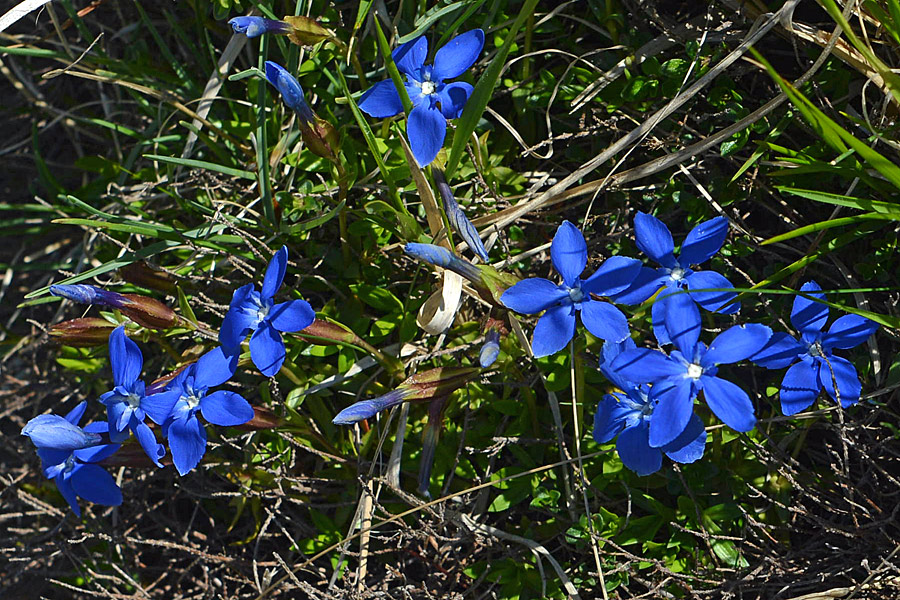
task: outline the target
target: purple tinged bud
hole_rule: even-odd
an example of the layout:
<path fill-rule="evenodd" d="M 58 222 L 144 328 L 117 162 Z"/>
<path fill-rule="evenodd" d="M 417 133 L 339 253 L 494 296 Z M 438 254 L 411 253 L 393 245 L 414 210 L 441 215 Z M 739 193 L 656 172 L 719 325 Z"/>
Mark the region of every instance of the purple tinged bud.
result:
<path fill-rule="evenodd" d="M 116 325 L 104 319 L 95 317 L 85 317 L 64 321 L 51 326 L 48 333 L 54 340 L 62 344 L 78 347 L 90 347 L 106 345 L 110 334 Z"/>
<path fill-rule="evenodd" d="M 109 307 L 117 309 L 137 323 L 147 328 L 164 328 L 173 326 L 177 321 L 177 315 L 171 308 L 161 302 L 151 298 L 137 294 L 121 294 L 82 284 L 72 285 L 51 285 L 50 290 L 52 295 L 62 297 L 77 302 Z"/>
<path fill-rule="evenodd" d="M 499 354 L 500 349 L 499 345 L 500 335 L 498 331 L 494 329 L 491 329 L 486 336 L 485 342 L 480 350 L 479 361 L 481 368 L 489 368 L 496 360 Z"/>
<path fill-rule="evenodd" d="M 483 262 L 488 262 L 488 253 L 475 227 L 463 212 L 455 199 L 443 173 L 439 168 L 433 167 L 432 171 L 440 195 L 442 199 L 444 210 L 452 227 L 463 239 L 467 244 L 472 252 L 478 256 Z"/>
<path fill-rule="evenodd" d="M 413 390 L 406 388 L 398 388 L 377 398 L 364 400 L 356 403 L 342 410 L 333 420 L 333 424 L 344 425 L 349 425 L 372 417 L 379 412 L 392 407 L 402 402 L 413 393 Z"/>
<path fill-rule="evenodd" d="M 271 61 L 266 61 L 265 66 L 266 79 L 279 91 L 285 104 L 290 108 L 295 111 L 307 128 L 315 124 L 315 115 L 306 103 L 303 90 L 296 78 L 280 65 Z"/>
<path fill-rule="evenodd" d="M 50 291 L 51 295 L 68 299 L 77 302 L 87 304 L 98 304 L 106 306 L 110 305 L 109 299 L 102 289 L 93 286 L 82 284 L 74 284 L 70 285 L 60 284 L 50 286 Z"/>
<path fill-rule="evenodd" d="M 233 18 L 228 21 L 235 33 L 242 34 L 249 38 L 255 38 L 267 33 L 269 34 L 284 35 L 291 33 L 293 29 L 288 23 L 281 21 L 269 19 L 257 16 L 242 16 Z"/>
<path fill-rule="evenodd" d="M 44 414 L 30 420 L 21 431 L 22 435 L 28 436 L 36 448 L 63 451 L 74 451 L 99 444 L 103 438 L 98 434 L 86 432 L 80 427 L 70 422 L 63 417 L 51 414 Z"/>
<path fill-rule="evenodd" d="M 481 272 L 477 266 L 457 256 L 445 248 L 436 245 L 410 242 L 404 246 L 404 252 L 414 258 L 452 271 L 477 284 L 481 284 Z"/>

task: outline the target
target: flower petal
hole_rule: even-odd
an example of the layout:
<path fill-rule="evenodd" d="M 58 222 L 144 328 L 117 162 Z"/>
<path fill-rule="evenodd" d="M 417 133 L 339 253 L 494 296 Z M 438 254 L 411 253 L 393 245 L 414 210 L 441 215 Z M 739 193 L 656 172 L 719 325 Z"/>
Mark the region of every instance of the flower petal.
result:
<path fill-rule="evenodd" d="M 693 359 L 701 331 L 701 320 L 699 311 L 690 294 L 682 291 L 676 291 L 664 297 L 664 325 L 667 333 L 672 342 L 689 362 Z"/>
<path fill-rule="evenodd" d="M 255 326 L 257 322 L 255 315 L 245 309 L 250 301 L 251 295 L 254 291 L 254 287 L 251 282 L 235 290 L 229 309 L 224 318 L 218 336 L 219 342 L 230 352 L 238 348 L 246 336 Z"/>
<path fill-rule="evenodd" d="M 432 107 L 430 102 L 423 102 L 411 110 L 407 123 L 407 135 L 413 155 L 418 165 L 423 168 L 431 163 L 442 148 L 446 133 L 446 119 L 438 108 Z"/>
<path fill-rule="evenodd" d="M 261 299 L 264 301 L 272 298 L 281 286 L 285 275 L 288 255 L 288 251 L 286 246 L 282 246 L 273 256 L 268 265 L 266 271 L 260 294 Z"/>
<path fill-rule="evenodd" d="M 635 240 L 638 248 L 660 265 L 669 268 L 676 268 L 678 264 L 674 256 L 674 243 L 671 233 L 662 221 L 646 213 L 638 212 L 634 218 Z"/>
<path fill-rule="evenodd" d="M 717 217 L 699 224 L 690 231 L 682 246 L 678 261 L 682 268 L 687 268 L 693 265 L 705 262 L 718 252 L 724 242 L 728 232 L 728 220 L 724 217 Z"/>
<path fill-rule="evenodd" d="M 122 504 L 123 498 L 121 492 L 114 479 L 105 469 L 93 464 L 83 464 L 78 466 L 72 471 L 69 480 L 74 491 L 77 495 L 93 503 L 108 506 L 118 506 Z"/>
<path fill-rule="evenodd" d="M 703 386 L 705 400 L 715 415 L 724 423 L 736 431 L 741 432 L 749 431 L 755 427 L 756 421 L 753 405 L 745 391 L 732 382 L 717 377 L 703 375 L 701 379 Z"/>
<path fill-rule="evenodd" d="M 315 313 L 308 302 L 304 300 L 297 299 L 278 304 L 272 307 L 267 318 L 270 325 L 280 332 L 295 332 L 303 330 L 311 324 L 315 318 Z"/>
<path fill-rule="evenodd" d="M 465 82 L 454 82 L 443 87 L 439 94 L 442 114 L 448 119 L 454 119 L 460 116 L 473 90 L 473 86 Z"/>
<path fill-rule="evenodd" d="M 402 73 L 418 77 L 418 70 L 423 66 L 428 54 L 428 42 L 424 35 L 399 46 L 392 52 L 392 57 L 398 69 Z"/>
<path fill-rule="evenodd" d="M 651 388 L 651 401 L 659 400 L 650 419 L 649 440 L 650 445 L 657 448 L 665 446 L 675 440 L 685 431 L 693 414 L 693 403 L 694 389 L 692 379 L 684 378 L 671 385 L 665 382 L 656 385 Z"/>
<path fill-rule="evenodd" d="M 704 309 L 722 314 L 732 314 L 738 312 L 740 308 L 740 302 L 735 302 L 736 292 L 723 290 L 733 289 L 733 285 L 722 275 L 713 271 L 695 271 L 686 277 L 685 281 L 692 297 Z M 709 291 L 694 291 L 696 290 L 711 290 Z"/>
<path fill-rule="evenodd" d="M 300 118 L 308 124 L 314 121 L 315 115 L 306 103 L 303 90 L 296 78 L 282 66 L 272 61 L 265 61 L 265 71 L 266 79 L 278 90 L 282 97 L 283 102 L 290 108 L 296 112 Z"/>
<path fill-rule="evenodd" d="M 252 361 L 262 374 L 268 377 L 274 376 L 280 369 L 286 357 L 285 347 L 281 335 L 270 325 L 263 322 L 250 338 L 250 349 Z"/>
<path fill-rule="evenodd" d="M 666 286 L 658 294 L 651 305 L 651 322 L 653 331 L 659 345 L 664 346 L 672 343 L 665 325 L 666 317 L 666 304 L 667 298 L 673 291 L 677 291 L 678 287 Z M 668 281 L 668 275 L 665 280 Z"/>
<path fill-rule="evenodd" d="M 534 331 L 532 347 L 535 357 L 549 356 L 563 349 L 572 338 L 575 332 L 576 318 L 573 304 L 562 304 L 548 309 L 538 321 Z"/>
<path fill-rule="evenodd" d="M 196 387 L 212 388 L 222 384 L 231 379 L 237 369 L 238 353 L 226 354 L 221 346 L 204 354 L 194 365 L 194 383 Z"/>
<path fill-rule="evenodd" d="M 433 76 L 435 80 L 441 81 L 458 77 L 470 68 L 477 59 L 483 49 L 485 38 L 484 32 L 480 29 L 473 29 L 457 36 L 450 40 L 436 52 L 433 68 Z"/>
<path fill-rule="evenodd" d="M 598 366 L 605 377 L 615 386 L 624 391 L 637 385 L 637 384 L 625 378 L 619 373 L 611 368 L 612 362 L 620 355 L 626 351 L 636 349 L 636 344 L 629 336 L 620 342 L 605 342 L 602 347 Z"/>
<path fill-rule="evenodd" d="M 846 314 L 834 321 L 828 331 L 822 338 L 822 346 L 827 350 L 834 348 L 845 349 L 852 348 L 866 341 L 880 326 L 873 321 L 861 316 L 853 314 Z"/>
<path fill-rule="evenodd" d="M 613 295 L 610 297 L 617 303 L 628 305 L 634 305 L 642 303 L 654 295 L 665 283 L 669 276 L 657 269 L 642 266 L 637 276 L 631 284 L 623 291 Z"/>
<path fill-rule="evenodd" d="M 628 413 L 634 411 L 618 400 L 615 394 L 605 394 L 601 400 L 595 414 L 592 436 L 595 441 L 600 444 L 607 443 L 613 439 L 621 432 L 625 425 L 625 420 Z"/>
<path fill-rule="evenodd" d="M 597 337 L 606 341 L 619 342 L 629 337 L 628 319 L 620 310 L 610 303 L 596 300 L 585 299 L 582 304 L 581 318 L 583 323 L 590 333 Z"/>
<path fill-rule="evenodd" d="M 122 446 L 119 444 L 101 444 L 99 445 L 74 451 L 73 456 L 79 461 L 83 463 L 97 463 L 114 454 Z M 94 422 L 85 427 L 100 432 L 108 432 L 108 424 L 104 422 Z"/>
<path fill-rule="evenodd" d="M 149 458 L 161 469 L 163 465 L 159 461 L 165 454 L 165 449 L 163 445 L 159 444 L 152 430 L 145 423 L 141 422 L 134 428 L 134 432 L 141 446 Z"/>
<path fill-rule="evenodd" d="M 646 348 L 639 348 L 634 350 L 628 350 L 622 353 L 612 361 L 609 368 L 620 376 L 633 383 L 646 383 L 655 382 L 670 377 L 680 376 L 686 374 L 686 368 L 660 351 Z"/>
<path fill-rule="evenodd" d="M 822 331 L 828 318 L 829 311 L 826 305 L 798 295 L 794 300 L 790 319 L 792 323 L 801 333 L 810 334 L 815 334 Z M 824 300 L 825 296 L 821 291 L 821 287 L 814 281 L 809 281 L 802 286 L 800 291 L 814 298 Z"/>
<path fill-rule="evenodd" d="M 129 339 L 125 333 L 124 326 L 119 326 L 110 334 L 109 343 L 109 352 L 115 385 L 129 387 L 139 378 L 143 360 L 142 355 L 136 343 Z"/>
<path fill-rule="evenodd" d="M 83 415 L 87 407 L 87 401 L 82 401 L 68 413 L 64 417 L 68 422 L 72 424 L 77 426 Z"/>
<path fill-rule="evenodd" d="M 569 297 L 568 293 L 556 284 L 546 279 L 540 278 L 528 278 L 517 283 L 503 293 L 500 299 L 504 306 L 516 312 L 524 314 L 534 314 L 545 310 Z"/>
<path fill-rule="evenodd" d="M 250 404 L 239 394 L 225 390 L 221 390 L 200 398 L 200 410 L 204 418 L 210 423 L 221 426 L 234 426 L 243 424 L 251 420 L 254 416 L 254 411 Z"/>
<path fill-rule="evenodd" d="M 358 108 L 370 116 L 378 119 L 392 117 L 402 113 L 404 109 L 400 97 L 392 80 L 388 79 L 376 83 L 362 94 L 358 102 Z M 411 101 L 415 94 L 410 94 Z M 419 91 L 421 97 L 421 89 L 416 87 Z M 407 88 L 409 94 L 411 88 Z"/>
<path fill-rule="evenodd" d="M 603 262 L 596 272 L 583 282 L 582 289 L 593 294 L 610 297 L 624 291 L 630 287 L 643 268 L 641 262 L 635 259 L 621 256 L 612 256 Z"/>
<path fill-rule="evenodd" d="M 649 426 L 643 421 L 636 426 L 626 429 L 619 435 L 616 447 L 623 464 L 638 475 L 643 476 L 649 475 L 659 470 L 662 465 L 662 453 L 658 448 L 654 448 L 649 445 Z"/>
<path fill-rule="evenodd" d="M 72 486 L 71 479 L 71 474 L 59 473 L 55 478 L 55 482 L 59 491 L 76 515 L 80 517 L 81 513 L 77 500 L 77 495 Z"/>
<path fill-rule="evenodd" d="M 22 435 L 28 436 L 36 448 L 68 452 L 100 443 L 100 435 L 86 432 L 81 428 L 58 415 L 44 414 L 31 419 L 22 430 Z"/>
<path fill-rule="evenodd" d="M 207 435 L 205 429 L 199 421 L 195 412 L 184 419 L 171 419 L 167 431 L 169 446 L 175 466 L 180 475 L 184 475 L 197 466 L 205 453 L 207 441 Z"/>
<path fill-rule="evenodd" d="M 751 356 L 750 360 L 762 367 L 769 369 L 777 369 L 789 366 L 797 360 L 801 354 L 806 353 L 806 347 L 790 335 L 784 332 L 778 332 L 773 334 L 764 347 L 757 353 Z"/>
<path fill-rule="evenodd" d="M 832 356 L 827 357 L 827 362 L 820 363 L 818 375 L 819 381 L 831 398 L 837 401 L 839 394 L 840 399 L 841 406 L 845 408 L 858 402 L 861 391 L 861 384 L 856 370 L 852 363 L 842 357 Z M 837 394 L 835 390 L 835 379 L 837 383 Z"/>
<path fill-rule="evenodd" d="M 796 364 L 787 370 L 780 387 L 780 398 L 783 415 L 790 416 L 796 414 L 809 407 L 814 402 L 822 387 L 818 380 L 820 367 L 818 361 L 807 359 Z"/>
<path fill-rule="evenodd" d="M 749 358 L 761 350 L 768 342 L 772 335 L 772 330 L 767 325 L 750 323 L 752 324 L 732 326 L 717 336 L 710 345 L 708 351 L 701 360 L 701 366 L 706 367 L 721 364 L 731 364 Z"/>
<path fill-rule="evenodd" d="M 676 462 L 684 464 L 692 463 L 701 458 L 704 452 L 707 434 L 701 420 L 696 414 L 692 414 L 690 421 L 684 431 L 674 440 L 668 444 L 660 448 L 670 459 Z"/>
<path fill-rule="evenodd" d="M 180 387 L 175 389 L 168 389 L 156 394 L 152 394 L 143 398 L 141 402 L 141 407 L 154 423 L 162 425 L 170 416 L 175 405 L 181 397 L 183 392 Z"/>
<path fill-rule="evenodd" d="M 579 276 L 583 272 L 587 262 L 587 246 L 583 235 L 577 227 L 566 220 L 558 228 L 554 236 L 551 246 L 551 260 L 556 271 L 561 275 L 566 286 L 574 287 L 579 280 Z"/>

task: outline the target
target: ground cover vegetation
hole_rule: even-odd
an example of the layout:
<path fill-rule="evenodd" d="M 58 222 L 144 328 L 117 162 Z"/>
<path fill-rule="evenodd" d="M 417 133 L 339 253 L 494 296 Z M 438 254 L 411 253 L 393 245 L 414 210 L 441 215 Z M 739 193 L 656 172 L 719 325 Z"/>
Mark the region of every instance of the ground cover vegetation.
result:
<path fill-rule="evenodd" d="M 896 0 L 678 3 L 523 0 L 155 3 L 20 2 L 0 16 L 4 177 L 0 224 L 4 234 L 0 382 L 4 597 L 197 598 L 895 598 L 898 593 L 898 384 L 900 169 L 895 138 L 899 99 L 900 5 Z"/>

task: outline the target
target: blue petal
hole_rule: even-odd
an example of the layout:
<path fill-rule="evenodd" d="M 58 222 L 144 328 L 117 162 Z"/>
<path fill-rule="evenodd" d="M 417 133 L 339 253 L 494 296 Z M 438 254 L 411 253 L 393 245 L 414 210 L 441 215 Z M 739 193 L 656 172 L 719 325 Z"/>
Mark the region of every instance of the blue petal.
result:
<path fill-rule="evenodd" d="M 87 401 L 82 401 L 68 413 L 63 417 L 73 425 L 77 425 L 81 419 L 87 407 Z"/>
<path fill-rule="evenodd" d="M 61 473 L 55 477 L 55 482 L 59 491 L 70 506 L 76 516 L 81 516 L 80 508 L 77 501 L 77 495 L 72 485 L 71 478 L 71 473 L 66 474 Z"/>
<path fill-rule="evenodd" d="M 685 430 L 674 440 L 668 444 L 660 448 L 670 459 L 676 462 L 684 464 L 692 463 L 701 458 L 704 452 L 707 438 L 707 434 L 700 418 L 695 414 L 693 414 Z"/>
<path fill-rule="evenodd" d="M 303 330 L 311 324 L 315 318 L 315 313 L 308 302 L 304 300 L 297 299 L 278 304 L 272 307 L 267 318 L 268 323 L 278 331 L 285 332 L 295 332 Z"/>
<path fill-rule="evenodd" d="M 606 378 L 614 385 L 620 389 L 625 390 L 638 385 L 624 377 L 619 372 L 612 370 L 611 365 L 616 358 L 627 350 L 636 350 L 636 343 L 629 337 L 619 342 L 605 342 L 602 347 L 601 354 L 598 366 Z"/>
<path fill-rule="evenodd" d="M 392 53 L 392 58 L 400 72 L 418 78 L 418 70 L 423 66 L 428 54 L 428 44 L 427 40 L 423 35 L 417 38 L 399 46 Z"/>
<path fill-rule="evenodd" d="M 141 446 L 149 458 L 160 468 L 163 466 L 159 461 L 165 454 L 165 449 L 163 445 L 158 443 L 154 434 L 150 428 L 145 423 L 141 422 L 134 428 L 134 432 Z"/>
<path fill-rule="evenodd" d="M 403 112 L 403 107 L 402 102 L 395 86 L 392 80 L 388 79 L 376 83 L 363 93 L 359 99 L 358 106 L 361 110 L 370 116 L 377 119 L 392 117 Z M 410 98 L 413 99 L 414 94 L 410 94 Z"/>
<path fill-rule="evenodd" d="M 619 402 L 615 395 L 611 394 L 606 394 L 601 400 L 595 413 L 593 430 L 592 434 L 595 441 L 600 444 L 607 443 L 613 439 L 622 431 L 625 426 L 628 413 L 634 412 L 633 409 L 626 407 L 623 403 Z"/>
<path fill-rule="evenodd" d="M 50 414 L 44 414 L 31 419 L 22 430 L 22 435 L 29 437 L 35 447 L 67 452 L 90 446 L 100 442 L 100 435 L 86 432 L 81 428 L 71 423 L 62 416 Z"/>
<path fill-rule="evenodd" d="M 778 332 L 773 334 L 767 343 L 757 354 L 751 356 L 750 360 L 762 367 L 769 369 L 777 369 L 789 366 L 797 360 L 801 354 L 806 353 L 806 347 L 790 335 L 784 332 Z"/>
<path fill-rule="evenodd" d="M 115 385 L 129 388 L 139 378 L 143 360 L 142 355 L 137 345 L 125 335 L 124 326 L 118 326 L 109 336 L 109 350 Z"/>
<path fill-rule="evenodd" d="M 703 357 L 700 364 L 705 368 L 715 365 L 735 363 L 748 358 L 759 352 L 768 342 L 772 336 L 772 330 L 768 326 L 750 323 L 752 324 L 733 326 L 717 336 L 710 345 L 708 351 Z"/>
<path fill-rule="evenodd" d="M 83 464 L 76 467 L 71 474 L 69 480 L 74 491 L 77 495 L 93 503 L 108 506 L 118 506 L 122 504 L 123 498 L 120 490 L 112 476 L 102 468 L 93 464 Z"/>
<path fill-rule="evenodd" d="M 659 400 L 654 409 L 650 421 L 650 428 L 649 445 L 658 448 L 667 445 L 680 436 L 686 429 L 693 414 L 693 401 L 694 391 L 693 380 L 686 378 L 675 380 L 674 385 L 662 381 L 651 388 L 651 400 Z"/>
<path fill-rule="evenodd" d="M 227 351 L 232 352 L 238 348 L 248 333 L 255 328 L 257 321 L 254 310 L 253 314 L 247 310 L 251 295 L 254 291 L 254 287 L 251 282 L 235 290 L 229 309 L 224 318 L 219 333 L 219 341 Z"/>
<path fill-rule="evenodd" d="M 622 461 L 625 466 L 641 476 L 649 475 L 659 470 L 662 465 L 662 453 L 658 448 L 654 448 L 649 445 L 649 426 L 643 421 L 636 426 L 626 429 L 619 435 L 617 443 L 617 450 Z"/>
<path fill-rule="evenodd" d="M 273 256 L 268 265 L 266 271 L 260 294 L 261 299 L 265 302 L 266 300 L 271 299 L 281 286 L 285 275 L 288 255 L 288 251 L 286 246 L 282 246 Z"/>
<path fill-rule="evenodd" d="M 234 426 L 243 424 L 251 420 L 255 413 L 250 404 L 240 395 L 232 391 L 221 390 L 203 397 L 200 401 L 200 410 L 204 418 L 210 423 L 221 426 Z"/>
<path fill-rule="evenodd" d="M 741 432 L 749 431 L 755 427 L 756 419 L 753 406 L 746 392 L 734 383 L 723 379 L 704 375 L 701 379 L 703 386 L 705 400 L 715 415 L 723 422 L 736 431 Z"/>
<path fill-rule="evenodd" d="M 613 256 L 603 262 L 596 272 L 586 279 L 582 285 L 582 290 L 601 296 L 611 297 L 629 288 L 641 272 L 642 264 L 637 259 L 619 256 Z"/>
<path fill-rule="evenodd" d="M 801 333 L 810 334 L 815 334 L 822 331 L 828 318 L 829 309 L 826 305 L 798 295 L 794 300 L 790 319 L 792 323 Z M 821 291 L 821 287 L 813 280 L 804 284 L 800 290 L 813 298 L 824 300 L 825 296 Z"/>
<path fill-rule="evenodd" d="M 663 309 L 665 329 L 670 339 L 687 360 L 692 360 L 694 356 L 701 329 L 701 320 L 699 310 L 690 295 L 682 291 L 676 291 L 664 297 Z"/>
<path fill-rule="evenodd" d="M 822 338 L 821 342 L 823 347 L 827 350 L 834 348 L 845 349 L 852 348 L 866 341 L 880 326 L 873 321 L 855 314 L 847 314 L 837 319 Z"/>
<path fill-rule="evenodd" d="M 226 354 L 221 346 L 204 354 L 196 363 L 194 367 L 194 387 L 211 388 L 220 385 L 231 379 L 237 369 L 238 357 L 237 353 Z"/>
<path fill-rule="evenodd" d="M 67 460 L 75 453 L 68 450 L 56 450 L 45 448 L 38 448 L 36 452 L 40 459 L 42 464 L 42 470 L 46 478 L 54 478 L 65 469 Z"/>
<path fill-rule="evenodd" d="M 179 388 L 177 389 L 171 389 L 144 397 L 141 402 L 141 407 L 150 418 L 153 421 L 161 426 L 171 414 L 175 405 L 182 395 L 183 391 Z"/>
<path fill-rule="evenodd" d="M 289 33 L 292 29 L 288 24 L 282 21 L 273 20 L 257 16 L 242 16 L 235 17 L 228 21 L 235 33 L 243 33 L 249 38 L 254 38 L 266 33 L 279 34 L 284 34 Z"/>
<path fill-rule="evenodd" d="M 819 363 L 811 360 L 799 362 L 788 369 L 781 384 L 780 393 L 780 398 L 783 415 L 789 416 L 799 413 L 812 405 L 819 393 L 821 386 L 818 380 Z"/>
<path fill-rule="evenodd" d="M 659 351 L 646 348 L 637 348 L 639 349 L 625 351 L 613 360 L 609 368 L 620 376 L 633 383 L 648 383 L 658 381 L 669 377 L 682 376 L 686 373 L 687 368 Z"/>
<path fill-rule="evenodd" d="M 121 446 L 120 444 L 103 444 L 74 451 L 73 456 L 79 461 L 83 463 L 97 463 L 111 456 L 117 452 Z M 104 426 L 104 431 L 108 431 L 106 422 L 96 422 L 91 424 L 87 427 L 96 426 Z"/>
<path fill-rule="evenodd" d="M 669 268 L 674 268 L 678 266 L 674 256 L 674 241 L 668 228 L 657 218 L 642 212 L 638 212 L 634 219 L 635 239 L 638 248 L 660 265 Z"/>
<path fill-rule="evenodd" d="M 205 453 L 207 441 L 207 434 L 194 413 L 189 415 L 186 419 L 174 419 L 170 421 L 167 431 L 168 438 L 174 464 L 180 475 L 184 475 L 197 466 Z"/>
<path fill-rule="evenodd" d="M 672 343 L 665 325 L 666 317 L 666 307 L 667 297 L 674 291 L 678 291 L 678 287 L 668 286 L 662 289 L 656 297 L 651 305 L 651 322 L 653 331 L 659 345 L 664 346 Z M 665 280 L 668 281 L 668 275 Z"/>
<path fill-rule="evenodd" d="M 564 304 L 549 308 L 538 321 L 534 331 L 532 347 L 535 357 L 549 356 L 563 349 L 574 336 L 576 321 L 573 304 Z"/>
<path fill-rule="evenodd" d="M 446 119 L 438 108 L 432 107 L 430 102 L 424 102 L 413 108 L 407 120 L 407 134 L 413 155 L 418 165 L 423 168 L 431 163 L 442 148 L 446 133 Z"/>
<path fill-rule="evenodd" d="M 270 61 L 265 61 L 265 72 L 266 78 L 279 92 L 285 104 L 297 113 L 300 118 L 307 123 L 311 123 L 315 120 L 315 115 L 306 103 L 303 90 L 299 83 L 294 76 L 281 66 L 274 62 Z"/>
<path fill-rule="evenodd" d="M 453 119 L 457 118 L 461 115 L 468 100 L 473 90 L 473 86 L 465 82 L 454 82 L 443 87 L 439 94 L 442 114 L 448 119 Z"/>
<path fill-rule="evenodd" d="M 728 233 L 728 220 L 724 217 L 717 217 L 699 224 L 690 231 L 683 244 L 678 261 L 683 268 L 687 268 L 693 265 L 702 263 L 708 260 L 719 251 Z"/>
<path fill-rule="evenodd" d="M 582 304 L 581 317 L 583 323 L 590 333 L 597 337 L 606 341 L 619 342 L 629 337 L 628 320 L 624 314 L 612 304 L 595 300 L 585 299 Z"/>
<path fill-rule="evenodd" d="M 836 379 L 841 405 L 846 408 L 858 402 L 861 391 L 861 384 L 856 370 L 852 363 L 842 357 L 828 356 L 827 362 L 823 359 L 824 364 L 820 363 L 818 377 L 819 381 L 831 398 L 837 401 L 838 397 L 834 384 Z"/>
<path fill-rule="evenodd" d="M 551 246 L 551 260 L 556 271 L 561 275 L 566 286 L 574 287 L 579 280 L 579 276 L 583 272 L 587 262 L 587 246 L 583 235 L 577 227 L 568 221 L 563 221 L 555 233 Z"/>
<path fill-rule="evenodd" d="M 436 52 L 433 68 L 433 76 L 435 80 L 441 81 L 458 77 L 472 66 L 482 51 L 485 39 L 484 32 L 480 29 L 474 29 L 457 36 L 450 40 Z"/>
<path fill-rule="evenodd" d="M 520 281 L 505 291 L 500 298 L 502 304 L 511 310 L 524 314 L 534 314 L 542 311 L 564 300 L 569 298 L 569 294 L 554 283 L 546 279 L 540 278 L 531 278 Z"/>
<path fill-rule="evenodd" d="M 738 312 L 740 308 L 740 302 L 735 302 L 736 292 L 721 290 L 733 289 L 733 285 L 719 273 L 712 271 L 698 271 L 692 273 L 685 278 L 686 285 L 691 290 L 690 294 L 695 301 L 706 310 L 723 314 L 732 314 Z M 720 290 L 718 291 L 694 291 L 696 290 Z"/>
<path fill-rule="evenodd" d="M 263 322 L 250 338 L 250 349 L 252 361 L 262 374 L 268 377 L 274 376 L 281 368 L 286 356 L 285 347 L 281 335 L 267 323 Z"/>
<path fill-rule="evenodd" d="M 640 304 L 654 295 L 665 283 L 669 276 L 660 270 L 642 266 L 636 278 L 627 289 L 615 295 L 611 296 L 614 301 L 621 304 L 630 305 Z"/>

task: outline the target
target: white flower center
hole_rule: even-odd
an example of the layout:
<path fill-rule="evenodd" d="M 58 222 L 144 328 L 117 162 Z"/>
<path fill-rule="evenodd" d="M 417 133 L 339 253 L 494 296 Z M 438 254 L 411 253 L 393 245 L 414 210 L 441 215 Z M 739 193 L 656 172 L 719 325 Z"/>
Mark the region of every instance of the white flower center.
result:
<path fill-rule="evenodd" d="M 200 398 L 195 394 L 191 392 L 191 395 L 184 397 L 184 399 L 188 407 L 188 408 L 192 410 L 198 406 L 200 402 Z"/>
<path fill-rule="evenodd" d="M 670 276 L 673 281 L 679 281 L 683 279 L 684 275 L 684 269 L 677 267 L 670 272 Z"/>
<path fill-rule="evenodd" d="M 430 95 L 434 94 L 436 86 L 434 82 L 430 81 L 424 81 L 422 84 L 422 95 Z"/>
<path fill-rule="evenodd" d="M 140 406 L 141 399 L 138 395 L 134 393 L 130 393 L 129 395 L 125 397 L 125 401 L 130 408 L 134 409 Z"/>
<path fill-rule="evenodd" d="M 583 301 L 584 297 L 584 293 L 580 287 L 572 287 L 574 288 L 569 288 L 568 293 L 569 297 L 573 303 L 577 303 Z"/>
<path fill-rule="evenodd" d="M 699 379 L 703 375 L 704 370 L 702 366 L 698 364 L 688 364 L 687 375 L 688 377 L 695 380 Z"/>
<path fill-rule="evenodd" d="M 824 350 L 821 345 L 819 341 L 817 341 L 812 343 L 807 346 L 807 351 L 810 357 L 819 357 L 824 355 Z"/>

